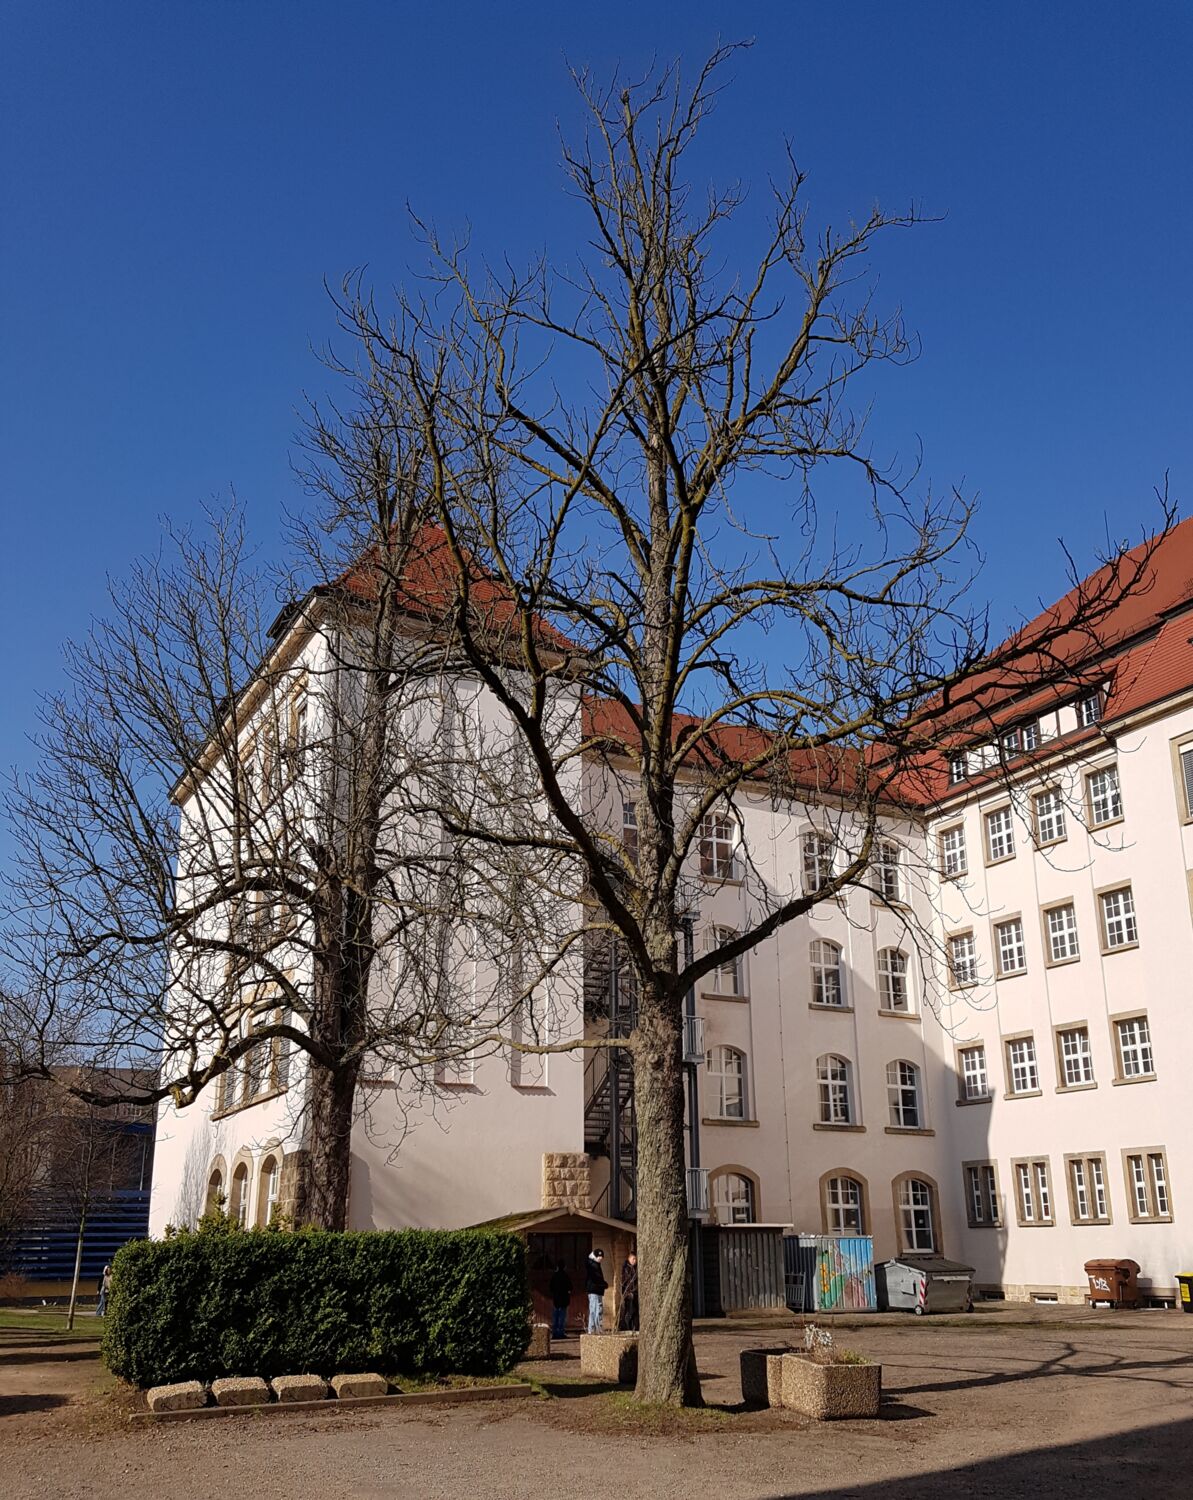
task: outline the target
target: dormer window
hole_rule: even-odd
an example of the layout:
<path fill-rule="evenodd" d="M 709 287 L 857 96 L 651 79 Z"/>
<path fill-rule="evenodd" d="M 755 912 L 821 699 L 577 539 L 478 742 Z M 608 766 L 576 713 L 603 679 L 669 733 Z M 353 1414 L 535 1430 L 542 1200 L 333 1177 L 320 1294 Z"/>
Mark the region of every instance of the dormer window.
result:
<path fill-rule="evenodd" d="M 1101 716 L 1101 693 L 1096 690 L 1079 699 L 1077 705 L 1077 714 L 1079 727 L 1089 727 L 1097 723 Z"/>
<path fill-rule="evenodd" d="M 1020 733 L 1020 742 L 1022 750 L 1026 752 L 1037 748 L 1039 743 L 1039 722 L 1034 720 L 1021 726 Z"/>
<path fill-rule="evenodd" d="M 955 785 L 965 780 L 968 773 L 967 755 L 963 753 L 950 757 L 949 766 L 949 777 L 950 785 Z"/>

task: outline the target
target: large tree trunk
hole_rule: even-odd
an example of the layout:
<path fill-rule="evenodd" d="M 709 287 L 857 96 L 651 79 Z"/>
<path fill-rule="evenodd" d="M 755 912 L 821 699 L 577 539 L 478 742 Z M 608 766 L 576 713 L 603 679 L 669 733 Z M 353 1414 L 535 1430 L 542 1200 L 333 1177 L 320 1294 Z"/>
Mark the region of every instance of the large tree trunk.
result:
<path fill-rule="evenodd" d="M 347 1229 L 351 1158 L 351 1140 L 358 1068 L 345 1065 L 334 1072 L 312 1061 L 308 1085 L 305 1177 L 299 1193 L 297 1218 L 303 1223 L 326 1229 L 341 1230 Z"/>
<path fill-rule="evenodd" d="M 638 1154 L 636 1193 L 641 1325 L 636 1396 L 642 1401 L 672 1405 L 702 1405 L 702 1400 L 692 1346 L 689 1219 L 686 1192 L 684 1121 L 685 1093 L 682 1054 L 682 1011 L 679 1001 L 642 987 L 634 1061 L 635 1106 L 639 1138 L 649 1146 Z"/>

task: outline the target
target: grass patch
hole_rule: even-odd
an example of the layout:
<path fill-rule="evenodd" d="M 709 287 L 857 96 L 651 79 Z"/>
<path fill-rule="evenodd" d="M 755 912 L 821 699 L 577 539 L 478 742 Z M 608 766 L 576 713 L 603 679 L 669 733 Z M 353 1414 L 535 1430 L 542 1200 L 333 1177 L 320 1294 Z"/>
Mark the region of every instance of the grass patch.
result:
<path fill-rule="evenodd" d="M 40 1309 L 33 1311 L 0 1308 L 0 1341 L 13 1342 L 15 1335 L 32 1334 L 41 1337 L 48 1335 L 68 1335 L 79 1339 L 98 1338 L 103 1330 L 105 1320 L 95 1318 L 90 1308 L 76 1311 L 74 1331 L 67 1329 L 67 1313 L 63 1310 Z"/>

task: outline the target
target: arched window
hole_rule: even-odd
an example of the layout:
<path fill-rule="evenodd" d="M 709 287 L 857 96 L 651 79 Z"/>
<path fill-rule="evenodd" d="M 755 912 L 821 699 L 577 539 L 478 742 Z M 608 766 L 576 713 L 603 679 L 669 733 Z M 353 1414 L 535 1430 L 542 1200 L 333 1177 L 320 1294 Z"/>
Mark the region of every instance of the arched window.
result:
<path fill-rule="evenodd" d="M 817 1060 L 817 1071 L 819 1090 L 819 1113 L 821 1124 L 848 1125 L 854 1123 L 852 1104 L 852 1067 L 848 1060 L 836 1055 L 824 1055 Z"/>
<path fill-rule="evenodd" d="M 891 1125 L 898 1128 L 919 1129 L 923 1127 L 923 1113 L 921 1097 L 920 1069 L 914 1064 L 905 1060 L 896 1060 L 887 1065 L 887 1085 Z"/>
<path fill-rule="evenodd" d="M 898 1012 L 910 1012 L 907 955 L 899 948 L 883 948 L 878 955 L 878 973 L 881 1009 Z"/>
<path fill-rule="evenodd" d="M 272 1221 L 273 1215 L 278 1202 L 280 1183 L 280 1163 L 276 1155 L 271 1154 L 266 1156 L 262 1164 L 258 1192 L 258 1202 L 257 1223 L 259 1227 L 268 1227 Z"/>
<path fill-rule="evenodd" d="M 829 940 L 814 940 L 810 946 L 810 954 L 812 977 L 812 995 L 814 1004 L 839 1007 L 844 1005 L 844 992 L 841 957 L 841 948 Z"/>
<path fill-rule="evenodd" d="M 217 1166 L 211 1172 L 208 1180 L 204 1212 L 211 1212 L 221 1207 L 224 1196 L 224 1177 L 222 1169 Z"/>
<path fill-rule="evenodd" d="M 756 1222 L 756 1197 L 755 1184 L 751 1177 L 739 1172 L 723 1171 L 714 1174 L 711 1182 L 714 1219 L 720 1225 Z"/>
<path fill-rule="evenodd" d="M 927 1180 L 909 1176 L 897 1181 L 898 1225 L 902 1252 L 932 1252 L 937 1250 L 935 1195 L 933 1185 Z"/>
<path fill-rule="evenodd" d="M 720 1046 L 712 1049 L 709 1060 L 712 1112 L 720 1119 L 747 1119 L 747 1088 L 746 1061 L 744 1053 L 732 1047 Z"/>
<path fill-rule="evenodd" d="M 247 1227 L 249 1170 L 247 1163 L 241 1162 L 233 1172 L 228 1210 L 228 1216 L 242 1228 Z"/>
<path fill-rule="evenodd" d="M 859 1179 L 847 1174 L 828 1176 L 824 1182 L 824 1221 L 829 1234 L 866 1234 L 865 1192 L 863 1184 Z"/>

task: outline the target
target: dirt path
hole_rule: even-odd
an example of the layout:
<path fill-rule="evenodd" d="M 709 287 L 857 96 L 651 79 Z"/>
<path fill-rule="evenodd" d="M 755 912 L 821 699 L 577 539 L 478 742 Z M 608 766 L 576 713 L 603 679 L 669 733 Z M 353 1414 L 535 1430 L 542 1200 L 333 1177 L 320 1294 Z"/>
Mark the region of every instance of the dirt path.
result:
<path fill-rule="evenodd" d="M 185 1493 L 189 1500 L 324 1496 L 486 1500 L 553 1495 L 565 1500 L 628 1500 L 672 1494 L 748 1500 L 800 1495 L 871 1500 L 932 1500 L 946 1496 L 1049 1496 L 1063 1500 L 1187 1496 L 1193 1485 L 1193 1319 L 1142 1316 L 1113 1325 L 949 1328 L 918 1324 L 851 1331 L 849 1345 L 882 1360 L 888 1401 L 880 1421 L 817 1426 L 780 1413 L 743 1414 L 723 1409 L 644 1424 L 624 1396 L 581 1392 L 571 1358 L 550 1363 L 558 1400 L 410 1413 L 338 1412 L 128 1428 L 103 1392 L 104 1378 L 93 1363 L 0 1367 L 0 1491 L 13 1499 L 50 1496 L 129 1500 Z M 699 1336 L 698 1353 L 710 1400 L 737 1401 L 736 1362 L 740 1347 L 774 1345 L 764 1333 L 728 1329 Z"/>

